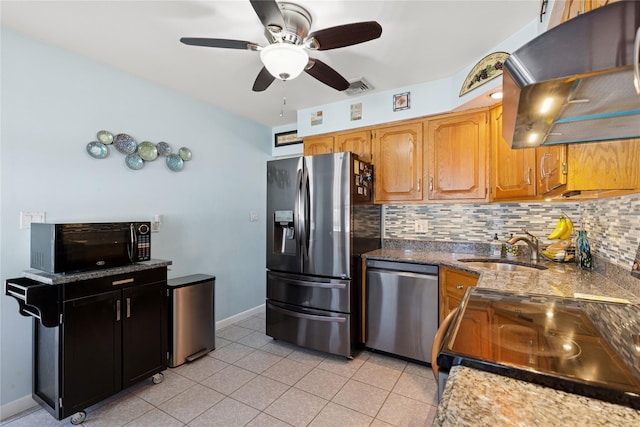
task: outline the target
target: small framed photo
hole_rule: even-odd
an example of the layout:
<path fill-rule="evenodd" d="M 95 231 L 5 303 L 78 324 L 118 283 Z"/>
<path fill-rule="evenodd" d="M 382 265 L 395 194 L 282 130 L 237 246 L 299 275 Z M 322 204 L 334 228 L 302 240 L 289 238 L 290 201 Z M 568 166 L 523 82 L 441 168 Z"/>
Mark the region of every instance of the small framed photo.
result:
<path fill-rule="evenodd" d="M 283 132 L 275 134 L 275 142 L 274 140 L 275 147 L 279 147 L 289 145 L 302 143 L 303 139 L 297 136 L 297 130 L 291 131 Z"/>
<path fill-rule="evenodd" d="M 405 110 L 410 108 L 410 92 L 406 92 L 402 93 L 393 95 L 393 111 L 395 112 L 396 111 Z"/>

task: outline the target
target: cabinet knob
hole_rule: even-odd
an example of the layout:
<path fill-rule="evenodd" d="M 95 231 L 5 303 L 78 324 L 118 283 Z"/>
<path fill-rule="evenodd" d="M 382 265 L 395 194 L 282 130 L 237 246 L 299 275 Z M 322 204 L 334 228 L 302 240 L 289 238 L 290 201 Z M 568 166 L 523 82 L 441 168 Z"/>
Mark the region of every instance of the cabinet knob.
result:
<path fill-rule="evenodd" d="M 456 289 L 460 289 L 459 290 L 464 288 L 465 287 L 461 284 L 457 284 L 456 287 Z"/>

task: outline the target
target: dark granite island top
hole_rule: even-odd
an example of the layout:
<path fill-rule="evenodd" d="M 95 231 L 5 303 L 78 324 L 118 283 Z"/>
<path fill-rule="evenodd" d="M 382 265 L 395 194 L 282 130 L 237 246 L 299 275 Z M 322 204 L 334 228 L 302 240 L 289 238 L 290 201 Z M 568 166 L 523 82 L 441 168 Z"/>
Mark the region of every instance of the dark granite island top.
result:
<path fill-rule="evenodd" d="M 151 260 L 114 268 L 105 269 L 66 274 L 58 273 L 49 273 L 33 269 L 27 270 L 23 272 L 23 276 L 46 284 L 56 285 L 109 276 L 147 270 L 172 265 L 172 261 L 157 259 L 151 259 Z"/>

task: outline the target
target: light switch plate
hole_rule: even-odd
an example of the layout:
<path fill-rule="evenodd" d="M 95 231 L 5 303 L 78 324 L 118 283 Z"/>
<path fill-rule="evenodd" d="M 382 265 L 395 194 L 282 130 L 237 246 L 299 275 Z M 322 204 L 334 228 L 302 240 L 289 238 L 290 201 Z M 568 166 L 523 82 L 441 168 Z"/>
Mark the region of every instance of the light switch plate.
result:
<path fill-rule="evenodd" d="M 258 213 L 255 211 L 251 211 L 250 214 L 250 222 L 257 222 L 258 220 Z"/>
<path fill-rule="evenodd" d="M 37 222 L 38 223 L 45 223 L 45 212 L 21 211 L 20 214 L 20 229 L 31 229 L 31 223 Z"/>

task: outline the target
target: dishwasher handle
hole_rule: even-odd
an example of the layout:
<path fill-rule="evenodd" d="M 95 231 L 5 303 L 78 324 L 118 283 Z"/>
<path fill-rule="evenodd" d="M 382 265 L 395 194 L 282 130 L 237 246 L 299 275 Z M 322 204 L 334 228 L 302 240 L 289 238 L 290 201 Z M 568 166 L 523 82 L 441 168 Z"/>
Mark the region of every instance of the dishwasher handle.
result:
<path fill-rule="evenodd" d="M 367 259 L 366 264 L 367 268 L 405 272 L 409 272 L 432 275 L 438 275 L 438 266 L 435 265 L 416 263 L 398 262 L 379 260 Z"/>

